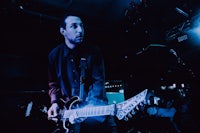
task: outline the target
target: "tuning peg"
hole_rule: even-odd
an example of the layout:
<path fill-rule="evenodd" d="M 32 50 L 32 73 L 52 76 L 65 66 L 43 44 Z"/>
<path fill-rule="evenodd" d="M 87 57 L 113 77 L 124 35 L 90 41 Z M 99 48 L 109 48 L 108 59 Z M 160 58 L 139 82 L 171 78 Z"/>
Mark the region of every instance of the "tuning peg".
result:
<path fill-rule="evenodd" d="M 144 99 L 142 103 L 145 105 L 147 105 L 147 100 L 145 98 L 145 101 Z"/>
<path fill-rule="evenodd" d="M 127 114 L 128 118 L 132 118 L 132 117 L 131 113 L 129 113 Z"/>
<path fill-rule="evenodd" d="M 147 99 L 147 104 L 150 105 L 151 104 L 149 99 L 148 101 Z"/>
<path fill-rule="evenodd" d="M 139 107 L 138 106 L 134 107 L 137 109 L 135 110 L 139 110 Z"/>
<path fill-rule="evenodd" d="M 138 104 L 141 106 L 145 105 L 141 102 Z"/>
<path fill-rule="evenodd" d="M 134 111 L 133 109 L 131 112 L 132 115 L 135 115 L 136 113 L 135 109 Z"/>
<path fill-rule="evenodd" d="M 124 119 L 126 121 L 130 120 L 128 118 L 128 117 L 125 116 Z"/>

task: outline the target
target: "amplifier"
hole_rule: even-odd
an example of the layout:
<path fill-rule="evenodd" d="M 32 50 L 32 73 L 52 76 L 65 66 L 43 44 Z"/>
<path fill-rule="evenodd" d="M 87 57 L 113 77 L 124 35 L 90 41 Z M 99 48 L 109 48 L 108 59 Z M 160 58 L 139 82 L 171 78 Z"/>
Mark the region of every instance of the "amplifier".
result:
<path fill-rule="evenodd" d="M 116 103 L 116 104 L 124 101 L 125 100 L 124 95 L 124 82 L 123 84 L 122 80 L 111 80 L 109 81 L 108 81 L 105 83 L 106 93 L 108 99 L 108 103 L 111 104 Z"/>

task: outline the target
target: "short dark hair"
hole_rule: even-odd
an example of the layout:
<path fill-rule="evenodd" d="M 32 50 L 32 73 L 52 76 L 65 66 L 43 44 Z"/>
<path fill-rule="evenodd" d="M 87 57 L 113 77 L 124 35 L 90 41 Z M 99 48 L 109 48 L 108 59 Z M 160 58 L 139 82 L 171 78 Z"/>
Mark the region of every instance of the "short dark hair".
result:
<path fill-rule="evenodd" d="M 61 17 L 60 22 L 60 26 L 59 24 L 60 28 L 65 28 L 66 26 L 65 19 L 69 16 L 75 16 L 79 17 L 83 22 L 85 20 L 85 16 L 82 16 L 84 15 L 79 12 L 71 11 L 69 12 L 67 12 Z"/>

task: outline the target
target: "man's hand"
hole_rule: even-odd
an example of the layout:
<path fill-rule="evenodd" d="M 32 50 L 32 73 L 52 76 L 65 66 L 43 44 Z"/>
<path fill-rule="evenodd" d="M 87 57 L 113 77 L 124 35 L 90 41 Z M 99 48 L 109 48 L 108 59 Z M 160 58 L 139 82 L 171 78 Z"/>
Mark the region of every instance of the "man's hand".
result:
<path fill-rule="evenodd" d="M 57 103 L 53 103 L 49 109 L 47 113 L 48 113 L 48 120 L 52 120 L 56 122 L 58 121 L 58 117 L 59 105 Z"/>

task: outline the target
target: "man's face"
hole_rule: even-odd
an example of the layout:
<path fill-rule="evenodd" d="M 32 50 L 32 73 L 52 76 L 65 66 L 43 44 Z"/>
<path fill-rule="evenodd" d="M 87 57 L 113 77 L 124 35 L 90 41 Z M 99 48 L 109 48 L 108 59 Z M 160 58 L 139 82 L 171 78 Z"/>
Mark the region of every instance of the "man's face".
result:
<path fill-rule="evenodd" d="M 63 35 L 65 38 L 66 39 L 72 44 L 81 44 L 83 42 L 84 36 L 84 30 L 82 21 L 79 17 L 73 16 L 69 16 L 65 19 L 66 27 L 64 30 Z"/>

